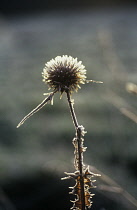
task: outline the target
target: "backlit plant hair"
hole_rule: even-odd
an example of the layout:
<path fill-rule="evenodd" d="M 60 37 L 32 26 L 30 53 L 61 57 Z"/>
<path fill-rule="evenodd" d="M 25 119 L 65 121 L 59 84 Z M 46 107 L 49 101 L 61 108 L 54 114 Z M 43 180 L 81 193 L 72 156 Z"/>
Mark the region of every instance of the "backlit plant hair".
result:
<path fill-rule="evenodd" d="M 83 154 L 86 150 L 86 147 L 84 147 L 84 140 L 85 130 L 83 126 L 78 123 L 74 109 L 74 100 L 70 98 L 72 94 L 75 90 L 77 92 L 81 84 L 90 83 L 88 82 L 102 83 L 101 81 L 87 80 L 85 67 L 82 62 L 77 60 L 77 58 L 74 59 L 73 57 L 65 55 L 61 56 L 58 56 L 54 59 L 53 59 L 46 63 L 42 73 L 43 80 L 49 87 L 53 91 L 43 95 L 48 95 L 40 104 L 21 120 L 21 121 L 17 126 L 17 128 L 21 126 L 28 118 L 38 111 L 49 101 L 53 105 L 53 97 L 56 92 L 60 92 L 60 94 L 66 93 L 69 106 L 72 118 L 76 132 L 75 136 L 73 140 L 74 150 L 74 166 L 76 171 L 74 173 L 70 173 L 64 172 L 68 176 L 61 180 L 72 178 L 75 180 L 75 184 L 73 187 L 69 187 L 72 189 L 71 194 L 75 195 L 75 200 L 73 201 L 73 205 L 71 209 L 76 210 L 84 210 L 91 207 L 92 203 L 91 199 L 93 195 L 89 190 L 90 188 L 94 187 L 93 182 L 96 181 L 91 178 L 99 175 L 91 172 L 88 167 L 83 164 Z"/>

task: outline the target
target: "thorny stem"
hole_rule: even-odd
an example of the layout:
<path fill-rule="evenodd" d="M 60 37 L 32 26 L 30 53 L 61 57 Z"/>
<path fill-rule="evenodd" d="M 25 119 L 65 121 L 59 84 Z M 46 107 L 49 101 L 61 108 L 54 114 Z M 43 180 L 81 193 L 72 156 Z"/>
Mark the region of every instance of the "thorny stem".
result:
<path fill-rule="evenodd" d="M 65 92 L 67 93 L 68 104 L 69 104 L 71 114 L 73 121 L 76 131 L 77 138 L 78 148 L 78 157 L 79 155 L 78 162 L 78 166 L 80 174 L 80 178 L 81 192 L 81 199 L 82 203 L 81 210 L 85 210 L 86 209 L 85 202 L 85 193 L 84 186 L 83 171 L 83 159 L 81 151 L 82 151 L 81 144 L 81 142 L 82 132 L 77 120 L 73 105 L 73 102 L 71 100 L 69 91 Z"/>

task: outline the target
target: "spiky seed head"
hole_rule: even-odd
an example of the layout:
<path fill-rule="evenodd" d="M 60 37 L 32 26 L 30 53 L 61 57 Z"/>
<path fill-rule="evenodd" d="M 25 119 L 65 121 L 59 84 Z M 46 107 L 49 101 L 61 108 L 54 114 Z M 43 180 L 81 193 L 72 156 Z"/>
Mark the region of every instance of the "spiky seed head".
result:
<path fill-rule="evenodd" d="M 54 91 L 58 91 L 62 93 L 65 92 L 69 91 L 69 93 L 73 93 L 71 92 L 76 91 L 80 88 L 80 84 L 85 84 L 86 80 L 86 71 L 85 67 L 82 63 L 81 61 L 77 61 L 77 58 L 74 59 L 73 57 L 65 55 L 61 56 L 58 56 L 54 59 L 53 59 L 46 63 L 42 73 L 43 79 L 44 82 L 48 84 L 49 88 L 49 89 L 53 89 Z"/>

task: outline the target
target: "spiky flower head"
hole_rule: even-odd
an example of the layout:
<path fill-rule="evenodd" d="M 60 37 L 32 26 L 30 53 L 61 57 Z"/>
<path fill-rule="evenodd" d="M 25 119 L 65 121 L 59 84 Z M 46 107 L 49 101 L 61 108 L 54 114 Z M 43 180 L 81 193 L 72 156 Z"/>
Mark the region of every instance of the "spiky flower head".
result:
<path fill-rule="evenodd" d="M 53 59 L 46 63 L 42 73 L 43 79 L 44 77 L 43 81 L 48 84 L 49 88 L 49 89 L 53 89 L 54 91 L 58 91 L 62 93 L 65 92 L 69 91 L 69 93 L 73 93 L 71 92 L 76 91 L 80 88 L 80 84 L 85 84 L 86 80 L 86 71 L 85 67 L 82 63 L 82 62 L 77 60 L 77 58 L 74 59 L 73 57 L 65 55 L 61 56 L 58 56 L 54 59 Z"/>
<path fill-rule="evenodd" d="M 77 58 L 74 59 L 73 57 L 65 55 L 62 56 L 58 56 L 54 59 L 53 59 L 46 63 L 42 73 L 43 79 L 44 82 L 48 84 L 49 88 L 49 89 L 53 89 L 53 91 L 49 93 L 44 93 L 44 95 L 48 95 L 40 104 L 27 115 L 24 117 L 18 125 L 17 128 L 21 126 L 25 121 L 35 113 L 38 112 L 49 100 L 53 105 L 53 98 L 54 94 L 58 91 L 62 94 L 64 92 L 66 92 L 68 97 L 70 98 L 70 94 L 74 91 L 76 91 L 80 88 L 80 84 L 85 84 L 87 82 L 103 83 L 99 81 L 90 80 L 86 80 L 86 71 L 85 67 L 82 63 L 81 61 L 77 61 Z M 71 102 L 72 104 L 72 99 Z"/>

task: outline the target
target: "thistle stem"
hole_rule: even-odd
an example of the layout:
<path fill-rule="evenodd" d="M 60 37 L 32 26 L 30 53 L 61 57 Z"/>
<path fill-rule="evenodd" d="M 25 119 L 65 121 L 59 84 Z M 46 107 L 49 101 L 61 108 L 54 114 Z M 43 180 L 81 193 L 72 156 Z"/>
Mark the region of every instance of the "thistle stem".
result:
<path fill-rule="evenodd" d="M 86 209 L 85 202 L 85 193 L 84 184 L 83 173 L 84 175 L 83 170 L 83 163 L 82 148 L 81 143 L 82 133 L 81 126 L 79 126 L 76 116 L 74 109 L 72 100 L 71 100 L 69 91 L 65 92 L 67 93 L 67 97 L 70 110 L 72 118 L 76 131 L 76 136 L 78 148 L 78 167 L 80 175 L 80 179 L 81 191 L 81 209 L 79 210 L 84 210 Z"/>
<path fill-rule="evenodd" d="M 44 99 L 41 103 L 28 114 L 25 116 L 17 126 L 18 129 L 28 118 L 29 118 L 34 114 L 40 110 L 44 105 L 45 107 L 45 105 L 47 102 L 52 100 L 54 95 L 57 91 L 56 89 L 54 92 L 50 93 L 48 97 Z"/>

